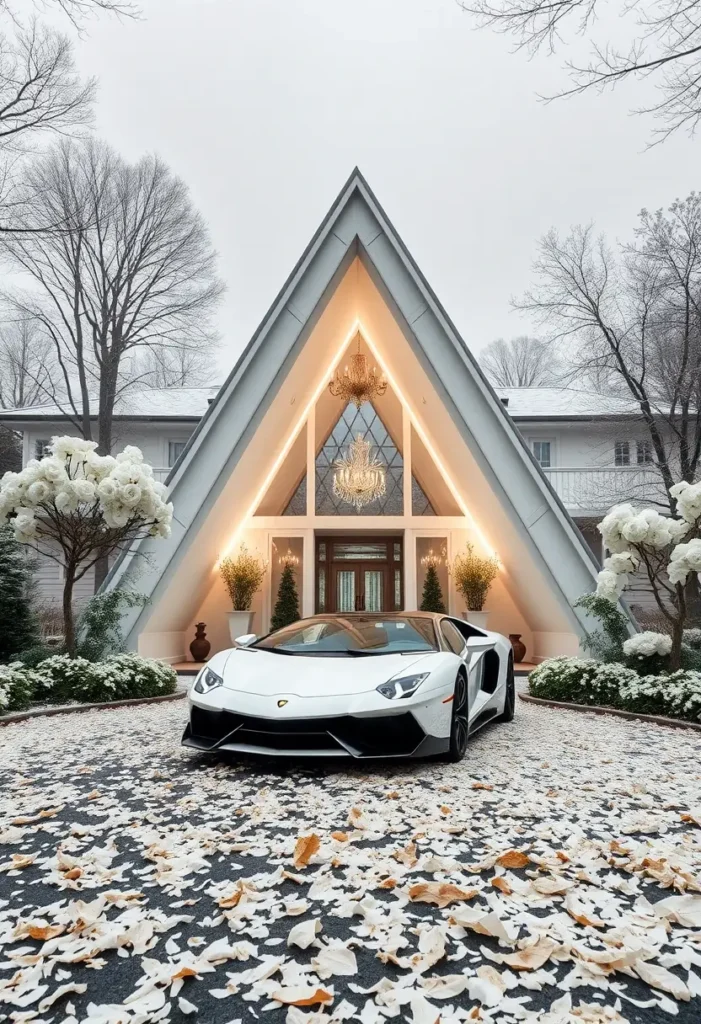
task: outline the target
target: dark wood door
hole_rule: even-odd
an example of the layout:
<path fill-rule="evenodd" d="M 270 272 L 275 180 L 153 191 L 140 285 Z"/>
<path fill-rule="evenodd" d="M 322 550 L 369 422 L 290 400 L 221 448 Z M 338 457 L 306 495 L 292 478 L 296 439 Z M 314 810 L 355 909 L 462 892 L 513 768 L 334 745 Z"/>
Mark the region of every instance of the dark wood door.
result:
<path fill-rule="evenodd" d="M 361 611 L 380 614 L 401 610 L 403 603 L 403 550 L 401 537 L 335 537 L 317 537 L 317 612 L 338 613 Z"/>

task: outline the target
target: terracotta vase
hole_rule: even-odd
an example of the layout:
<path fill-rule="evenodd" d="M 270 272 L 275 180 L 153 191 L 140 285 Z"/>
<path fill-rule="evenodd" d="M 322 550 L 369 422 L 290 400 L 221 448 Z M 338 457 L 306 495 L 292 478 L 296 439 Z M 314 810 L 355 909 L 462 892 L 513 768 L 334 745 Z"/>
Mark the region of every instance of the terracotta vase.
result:
<path fill-rule="evenodd" d="M 204 622 L 196 623 L 195 637 L 189 646 L 190 652 L 195 662 L 205 662 L 211 650 L 211 645 L 209 641 L 206 637 L 206 625 Z"/>
<path fill-rule="evenodd" d="M 509 634 L 509 639 L 511 643 L 514 656 L 515 663 L 524 663 L 527 650 L 525 645 L 521 639 L 521 634 Z"/>

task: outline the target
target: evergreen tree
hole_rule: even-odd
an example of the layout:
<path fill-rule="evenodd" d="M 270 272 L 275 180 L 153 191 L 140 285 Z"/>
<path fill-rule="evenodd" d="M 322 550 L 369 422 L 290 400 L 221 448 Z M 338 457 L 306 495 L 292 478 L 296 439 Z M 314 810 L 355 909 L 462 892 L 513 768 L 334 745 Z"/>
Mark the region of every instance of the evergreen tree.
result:
<path fill-rule="evenodd" d="M 271 622 L 271 629 L 276 630 L 297 621 L 300 617 L 299 604 L 299 599 L 296 585 L 294 567 L 287 561 L 283 569 L 280 580 L 277 599 Z"/>
<path fill-rule="evenodd" d="M 33 564 L 26 556 L 19 543 L 15 540 L 12 528 L 4 525 L 0 530 L 0 624 L 0 663 L 9 662 L 17 658 L 20 653 L 37 644 L 39 637 L 39 631 L 37 619 L 32 607 L 32 599 L 34 587 Z"/>
<path fill-rule="evenodd" d="M 422 602 L 419 610 L 431 612 L 445 613 L 446 609 L 437 570 L 434 564 L 429 563 L 427 569 L 423 587 Z"/>

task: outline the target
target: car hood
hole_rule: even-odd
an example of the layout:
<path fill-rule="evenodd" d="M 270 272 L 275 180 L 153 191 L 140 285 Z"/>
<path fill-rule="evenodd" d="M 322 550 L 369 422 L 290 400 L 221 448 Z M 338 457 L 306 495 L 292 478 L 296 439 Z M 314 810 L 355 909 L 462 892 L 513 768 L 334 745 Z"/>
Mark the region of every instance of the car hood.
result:
<path fill-rule="evenodd" d="M 261 649 L 253 650 L 233 649 L 227 658 L 223 672 L 224 688 L 252 692 L 263 695 L 294 694 L 303 697 L 325 697 L 359 693 L 375 689 L 380 684 L 395 676 L 428 669 L 429 665 L 421 664 L 436 657 L 435 652 L 396 654 L 356 657 L 335 657 L 274 654 Z"/>

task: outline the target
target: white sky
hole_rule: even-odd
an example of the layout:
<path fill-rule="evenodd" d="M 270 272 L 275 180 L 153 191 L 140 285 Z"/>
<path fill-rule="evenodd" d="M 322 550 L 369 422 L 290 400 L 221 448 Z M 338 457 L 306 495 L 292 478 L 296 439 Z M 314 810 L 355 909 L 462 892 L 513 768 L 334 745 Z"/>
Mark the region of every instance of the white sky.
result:
<path fill-rule="evenodd" d="M 630 235 L 640 208 L 664 205 L 698 187 L 698 148 L 683 136 L 649 150 L 650 120 L 627 113 L 644 99 L 637 90 L 626 89 L 544 105 L 536 97 L 564 84 L 560 57 L 534 59 L 511 52 L 512 41 L 475 26 L 450 0 L 143 0 L 144 20 L 132 22 L 100 17 L 77 45 L 80 69 L 99 76 L 98 131 L 129 158 L 155 150 L 184 178 L 208 221 L 229 291 L 220 318 L 222 334 L 221 372 L 228 370 L 262 317 L 354 165 L 358 164 L 468 344 L 476 350 L 497 336 L 511 336 L 529 330 L 528 320 L 510 310 L 510 299 L 527 287 L 537 239 L 553 224 L 561 228 L 592 219 L 614 239 Z"/>

